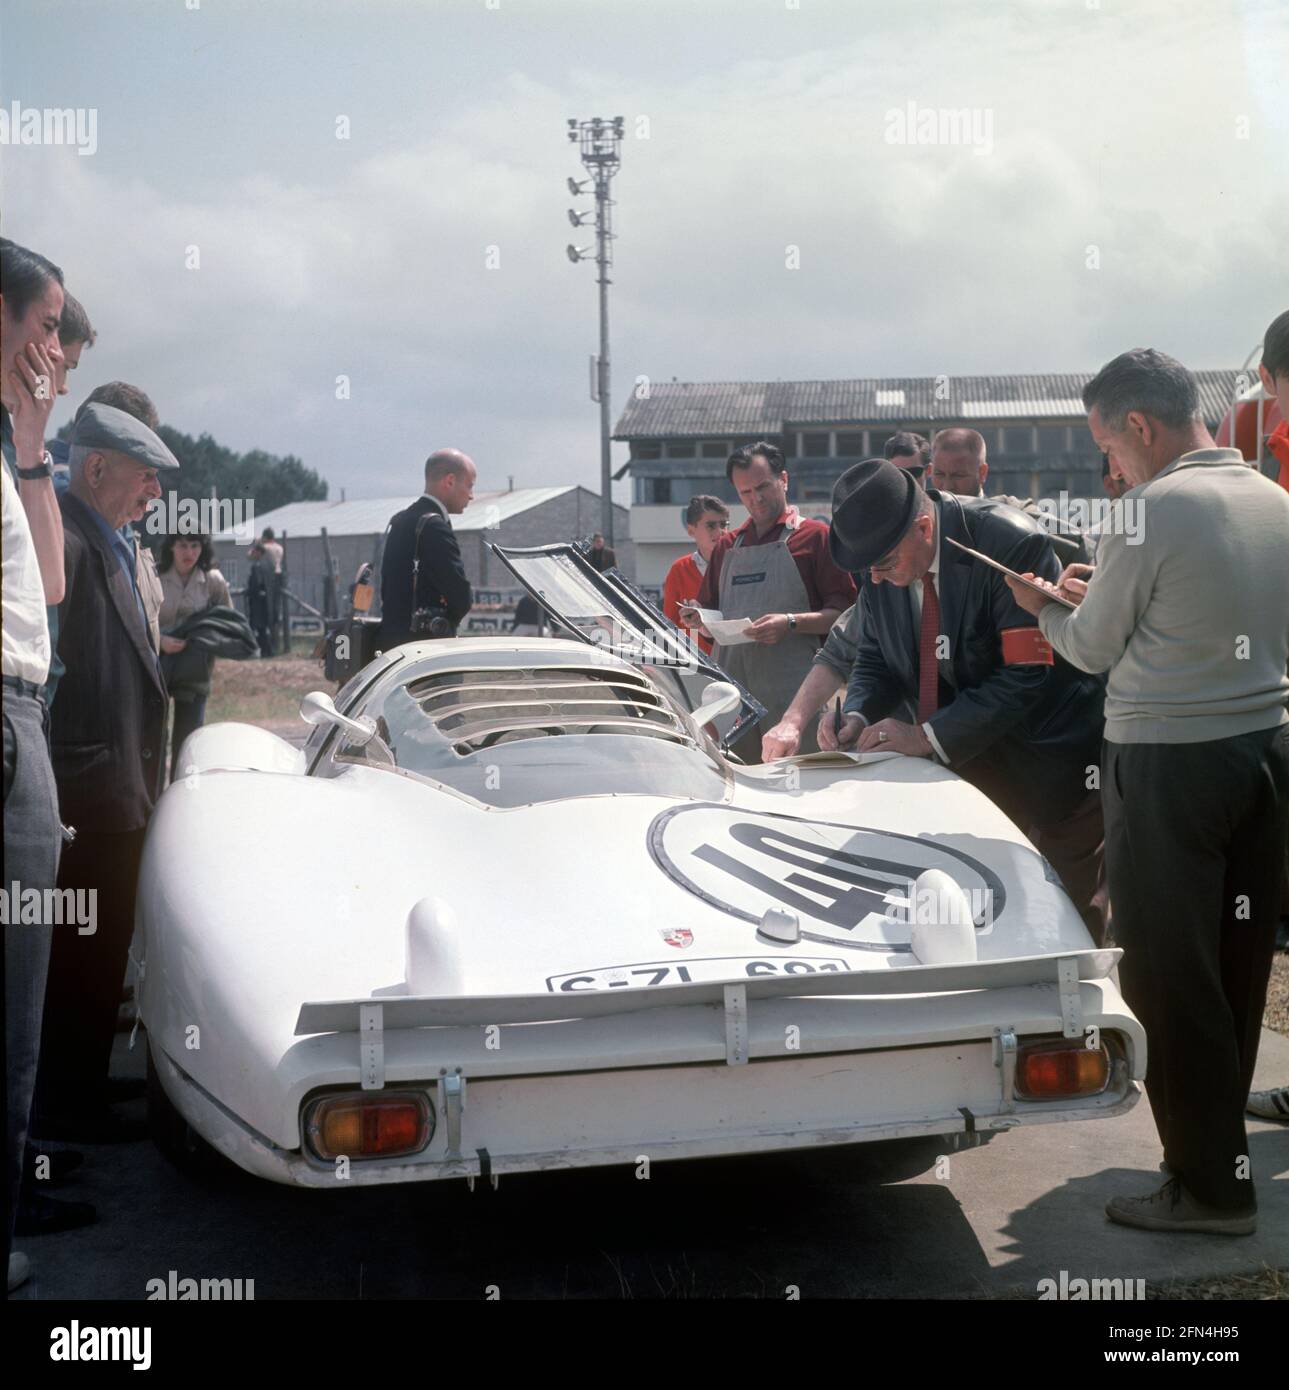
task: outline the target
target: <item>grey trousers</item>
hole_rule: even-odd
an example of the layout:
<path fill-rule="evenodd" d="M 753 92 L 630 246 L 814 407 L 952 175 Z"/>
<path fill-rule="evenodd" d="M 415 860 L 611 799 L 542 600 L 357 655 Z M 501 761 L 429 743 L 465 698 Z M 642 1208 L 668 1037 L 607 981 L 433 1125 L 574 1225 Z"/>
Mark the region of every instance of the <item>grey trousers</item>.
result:
<path fill-rule="evenodd" d="M 5 888 L 48 890 L 55 887 L 61 841 L 56 790 L 45 737 L 46 710 L 40 699 L 5 689 L 3 695 L 3 835 Z M 41 1035 L 43 1006 L 53 927 L 46 919 L 35 925 L 14 921 L 19 904 L 11 900 L 4 942 L 6 1126 L 6 1267 L 18 1198 Z"/>
<path fill-rule="evenodd" d="M 1125 999 L 1146 1029 L 1148 1056 L 1145 1085 L 1167 1162 L 1199 1202 L 1239 1212 L 1256 1206 L 1243 1113 L 1256 1060 L 1277 924 L 1289 797 L 1289 725 L 1214 742 L 1171 744 L 1104 744 L 1103 792 L 1108 876 L 1116 942 L 1125 950 L 1119 974 Z"/>

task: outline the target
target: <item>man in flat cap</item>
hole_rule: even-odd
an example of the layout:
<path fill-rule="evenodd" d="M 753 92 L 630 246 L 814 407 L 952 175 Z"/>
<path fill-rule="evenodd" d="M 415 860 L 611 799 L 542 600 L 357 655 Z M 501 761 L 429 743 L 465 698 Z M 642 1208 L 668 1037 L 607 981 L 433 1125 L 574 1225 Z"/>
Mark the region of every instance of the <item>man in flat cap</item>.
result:
<path fill-rule="evenodd" d="M 140 586 L 137 553 L 118 528 L 142 517 L 150 500 L 161 495 L 159 475 L 178 473 L 178 461 L 152 428 L 125 411 L 96 401 L 79 412 L 70 444 L 70 485 L 60 500 L 64 528 L 66 592 L 59 609 L 59 649 L 66 667 L 51 713 L 51 747 L 62 820 L 77 832 L 62 854 L 58 888 L 96 891 L 94 931 L 70 925 L 54 929 L 34 1127 L 40 1138 L 101 1142 L 139 1137 L 138 1129 L 109 1107 L 108 1064 L 133 924 L 136 880 L 146 824 L 162 785 L 166 692 Z"/>
<path fill-rule="evenodd" d="M 1031 617 L 1016 602 L 999 572 L 946 543 L 950 538 L 1021 572 L 1032 571 L 1055 581 L 1061 570 L 1048 537 L 1035 521 L 1005 504 L 925 490 L 891 461 L 870 459 L 848 468 L 835 487 L 829 548 L 836 563 L 862 581 L 858 646 L 843 709 L 840 745 L 937 759 L 980 788 L 1025 831 L 1050 861 L 1097 940 L 1104 930 L 1093 900 L 1101 881 L 1103 835 L 1096 770 L 1103 722 L 1102 683 L 1056 657 Z M 890 717 L 905 700 L 916 709 L 916 723 Z"/>

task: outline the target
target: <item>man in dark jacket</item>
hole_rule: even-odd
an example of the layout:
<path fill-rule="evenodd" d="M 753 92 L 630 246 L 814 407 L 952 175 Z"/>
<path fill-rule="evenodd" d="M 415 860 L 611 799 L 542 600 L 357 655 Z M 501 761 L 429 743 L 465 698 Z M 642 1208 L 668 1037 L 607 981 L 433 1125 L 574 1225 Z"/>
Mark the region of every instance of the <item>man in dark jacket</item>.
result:
<path fill-rule="evenodd" d="M 607 546 L 603 534 L 594 533 L 587 557 L 593 568 L 598 572 L 603 573 L 616 566 L 616 553 L 612 547 Z"/>
<path fill-rule="evenodd" d="M 1092 901 L 1101 881 L 1103 833 L 1096 776 L 1103 724 L 1103 684 L 1055 656 L 1030 615 L 1017 605 L 1000 573 L 945 543 L 953 539 L 1020 572 L 1032 571 L 1054 581 L 1061 571 L 1049 538 L 1037 523 L 1011 507 L 988 500 L 965 502 L 956 496 L 921 490 L 908 474 L 886 460 L 867 460 L 846 471 L 834 490 L 830 547 L 837 564 L 871 581 L 861 586 L 859 637 L 839 742 L 865 751 L 883 749 L 939 760 L 979 787 L 1026 832 L 1048 858 L 1096 937 L 1103 931 Z M 915 724 L 889 717 L 905 699 L 917 708 Z"/>
<path fill-rule="evenodd" d="M 443 449 L 431 454 L 425 465 L 425 494 L 392 519 L 383 554 L 381 584 L 382 613 L 381 646 L 385 650 L 410 641 L 452 636 L 472 605 L 472 591 L 448 517 L 464 512 L 472 499 L 477 468 L 469 457 L 456 449 Z M 413 615 L 419 611 L 424 615 L 422 630 L 414 630 Z"/>
<path fill-rule="evenodd" d="M 180 465 L 161 439 L 147 426 L 122 410 L 95 402 L 78 415 L 71 444 L 71 484 L 60 500 L 64 528 L 66 591 L 59 609 L 59 646 L 66 668 L 51 714 L 51 749 L 62 819 L 76 830 L 75 839 L 63 849 L 58 888 L 94 891 L 95 930 L 83 934 L 74 927 L 55 930 L 48 983 L 34 1129 L 43 1138 L 100 1142 L 137 1136 L 109 1105 L 108 1064 L 133 924 L 136 881 L 146 824 L 160 789 L 164 760 L 165 688 L 139 585 L 135 550 L 122 539 L 119 527 L 142 517 L 149 501 L 161 495 L 158 473 L 175 474 Z"/>

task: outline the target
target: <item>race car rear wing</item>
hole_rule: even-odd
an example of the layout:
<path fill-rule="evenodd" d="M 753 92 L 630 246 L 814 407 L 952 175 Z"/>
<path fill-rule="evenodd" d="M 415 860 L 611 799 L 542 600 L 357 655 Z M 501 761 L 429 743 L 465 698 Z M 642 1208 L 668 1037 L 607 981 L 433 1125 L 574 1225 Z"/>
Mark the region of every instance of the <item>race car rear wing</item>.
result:
<path fill-rule="evenodd" d="M 618 569 L 597 572 L 577 545 L 562 543 L 530 548 L 490 547 L 533 597 L 570 635 L 633 664 L 684 674 L 699 674 L 736 685 L 743 700 L 736 719 L 720 740 L 723 751 L 729 749 L 766 711 L 764 706 L 674 625 Z"/>
<path fill-rule="evenodd" d="M 352 1034 L 359 1036 L 363 1088 L 378 1088 L 384 1084 L 384 1044 L 388 1034 L 408 1036 L 413 1029 L 437 1030 L 446 1036 L 507 1025 L 548 1024 L 540 1031 L 548 1058 L 569 1055 L 559 1027 L 597 1020 L 625 1022 L 633 1015 L 671 1009 L 690 1019 L 718 1011 L 724 1015 L 725 1059 L 730 1065 L 748 1061 L 749 1002 L 842 996 L 850 1004 L 881 996 L 913 997 L 967 995 L 1041 985 L 1057 991 L 1062 1035 L 1072 1039 L 1084 1034 L 1083 984 L 1106 979 L 1123 953 L 1118 949 L 1089 949 L 1059 955 L 1043 955 L 949 965 L 917 965 L 800 976 L 761 976 L 735 982 L 699 982 L 627 989 L 461 997 L 384 997 L 304 1003 L 298 1015 L 295 1035 Z M 612 1064 L 606 1056 L 592 1055 L 588 1069 Z M 680 1029 L 699 1038 L 704 1030 Z"/>

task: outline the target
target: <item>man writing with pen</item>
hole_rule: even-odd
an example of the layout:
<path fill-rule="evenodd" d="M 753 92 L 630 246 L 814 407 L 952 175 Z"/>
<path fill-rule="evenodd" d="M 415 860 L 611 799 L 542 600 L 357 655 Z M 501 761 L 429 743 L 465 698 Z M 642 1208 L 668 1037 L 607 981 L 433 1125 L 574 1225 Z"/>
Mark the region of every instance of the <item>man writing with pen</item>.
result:
<path fill-rule="evenodd" d="M 892 462 L 872 458 L 847 469 L 835 487 L 829 549 L 835 562 L 862 581 L 855 658 L 836 732 L 830 710 L 820 719 L 819 744 L 861 751 L 888 750 L 938 760 L 977 786 L 1023 829 L 1052 865 L 1097 940 L 1105 934 L 1101 916 L 1093 902 L 1102 878 L 1102 826 L 1097 769 L 1103 721 L 1102 682 L 1056 657 L 1031 616 L 1015 601 L 1002 574 L 946 542 L 955 540 L 1014 570 L 1056 579 L 1061 571 L 1049 539 L 1036 521 L 1003 504 L 925 491 Z"/>

